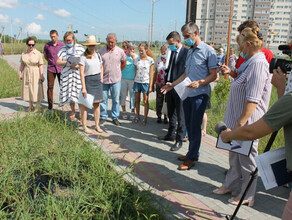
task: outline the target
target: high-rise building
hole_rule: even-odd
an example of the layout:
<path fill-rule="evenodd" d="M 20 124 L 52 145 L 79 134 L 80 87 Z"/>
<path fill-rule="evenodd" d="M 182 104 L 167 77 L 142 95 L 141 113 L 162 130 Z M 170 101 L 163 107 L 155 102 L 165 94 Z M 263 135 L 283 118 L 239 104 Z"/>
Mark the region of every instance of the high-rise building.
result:
<path fill-rule="evenodd" d="M 232 27 L 231 38 L 231 47 L 237 47 L 236 38 L 237 34 L 238 36 L 237 27 L 243 22 L 251 19 L 257 21 L 264 37 L 264 45 L 275 51 L 279 44 L 286 44 L 292 42 L 292 14 L 291 12 L 292 0 L 234 0 L 233 7 Z M 227 47 L 227 42 L 230 11 L 230 0 L 197 0 L 197 17 L 196 22 L 200 30 L 200 35 L 205 42 L 212 42 L 217 46 Z"/>

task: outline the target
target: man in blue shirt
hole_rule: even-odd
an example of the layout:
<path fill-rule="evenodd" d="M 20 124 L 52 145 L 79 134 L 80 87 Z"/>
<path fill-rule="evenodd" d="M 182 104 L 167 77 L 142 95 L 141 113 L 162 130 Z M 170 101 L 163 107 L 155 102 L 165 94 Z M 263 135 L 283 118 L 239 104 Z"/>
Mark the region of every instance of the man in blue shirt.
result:
<path fill-rule="evenodd" d="M 217 57 L 213 48 L 205 43 L 200 39 L 198 26 L 194 22 L 189 22 L 181 27 L 182 34 L 185 40 L 185 44 L 191 47 L 187 56 L 185 73 L 175 81 L 171 83 L 167 83 L 167 85 L 162 88 L 162 92 L 166 93 L 172 89 L 176 85 L 183 81 L 188 76 L 192 82 L 187 86 L 194 89 L 183 102 L 183 106 L 185 117 L 185 121 L 189 137 L 189 149 L 186 156 L 180 156 L 178 159 L 185 162 L 178 167 L 179 170 L 187 170 L 193 167 L 199 156 L 199 150 L 201 142 L 201 125 L 207 102 L 210 97 L 211 88 L 209 84 L 217 78 Z"/>

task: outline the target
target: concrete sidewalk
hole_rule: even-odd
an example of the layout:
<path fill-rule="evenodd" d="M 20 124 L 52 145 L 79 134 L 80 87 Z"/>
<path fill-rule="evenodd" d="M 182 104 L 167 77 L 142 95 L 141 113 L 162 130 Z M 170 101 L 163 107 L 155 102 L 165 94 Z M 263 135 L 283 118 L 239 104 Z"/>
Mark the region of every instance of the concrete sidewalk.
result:
<path fill-rule="evenodd" d="M 224 173 L 228 168 L 228 155 L 226 151 L 215 149 L 216 139 L 210 136 L 203 137 L 200 153 L 200 161 L 196 163 L 195 167 L 187 171 L 180 171 L 176 169 L 180 163 L 177 159 L 178 156 L 186 154 L 187 150 L 188 144 L 184 143 L 183 148 L 176 152 L 169 151 L 173 142 L 158 141 L 157 136 L 166 134 L 168 125 L 156 123 L 156 117 L 155 112 L 150 111 L 147 126 L 141 126 L 138 124 L 134 124 L 129 120 L 124 120 L 120 119 L 122 126 L 116 127 L 109 118 L 102 127 L 106 132 L 101 135 L 86 135 L 90 140 L 99 145 L 109 154 L 118 160 L 118 165 L 120 169 L 126 169 L 130 166 L 133 166 L 134 174 L 132 181 L 142 184 L 144 188 L 151 187 L 153 191 L 162 202 L 170 204 L 170 210 L 169 219 L 224 219 L 226 215 L 230 215 L 235 211 L 235 206 L 231 205 L 227 202 L 231 195 L 227 195 L 219 196 L 212 193 L 212 190 L 221 185 L 224 178 Z M 253 208 L 242 206 L 236 216 L 241 219 L 252 219 L 256 220 L 269 219 L 280 219 L 289 193 L 287 188 L 281 187 L 266 191 L 263 186 L 261 179 L 259 177 L 257 192 Z M 17 98 L 0 99 L 0 118 L 5 118 L 14 116 L 18 114 L 25 115 L 26 113 L 22 109 L 29 104 Z M 89 125 L 94 125 L 93 116 L 89 113 Z M 43 106 L 46 106 L 47 102 L 43 102 Z"/>

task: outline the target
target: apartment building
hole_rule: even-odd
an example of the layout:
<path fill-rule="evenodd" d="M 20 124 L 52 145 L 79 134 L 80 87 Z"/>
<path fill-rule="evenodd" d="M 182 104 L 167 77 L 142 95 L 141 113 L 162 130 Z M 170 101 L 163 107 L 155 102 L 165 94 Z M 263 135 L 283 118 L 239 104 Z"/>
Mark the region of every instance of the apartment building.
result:
<path fill-rule="evenodd" d="M 265 40 L 264 41 L 266 47 L 268 47 L 274 51 L 276 51 L 279 44 L 286 44 L 292 42 L 292 19 L 291 12 L 292 0 L 234 0 L 233 7 L 231 42 L 231 47 L 236 47 L 237 45 L 235 40 L 238 33 L 236 28 L 244 21 L 250 19 L 257 21 L 260 27 Z M 230 0 L 197 0 L 197 23 L 200 29 L 201 38 L 206 42 L 212 42 L 216 45 L 226 47 L 227 43 L 228 32 L 230 12 Z"/>

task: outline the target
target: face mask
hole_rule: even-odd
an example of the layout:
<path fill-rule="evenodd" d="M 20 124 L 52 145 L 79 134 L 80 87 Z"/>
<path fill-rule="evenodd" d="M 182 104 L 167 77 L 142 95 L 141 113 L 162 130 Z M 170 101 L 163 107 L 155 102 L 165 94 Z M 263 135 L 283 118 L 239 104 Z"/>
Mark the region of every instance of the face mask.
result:
<path fill-rule="evenodd" d="M 68 47 L 72 47 L 74 44 L 74 42 L 73 42 L 70 44 L 66 43 L 67 48 Z"/>
<path fill-rule="evenodd" d="M 245 59 L 249 58 L 248 57 L 248 55 L 243 53 L 244 52 L 240 52 L 240 56 Z"/>
<path fill-rule="evenodd" d="M 161 56 L 162 58 L 166 58 L 166 54 L 164 55 L 161 54 Z"/>
<path fill-rule="evenodd" d="M 187 46 L 193 46 L 195 42 L 190 38 L 189 38 L 184 41 Z"/>
<path fill-rule="evenodd" d="M 169 49 L 172 51 L 176 51 L 177 49 L 178 48 L 174 45 L 169 45 Z"/>

